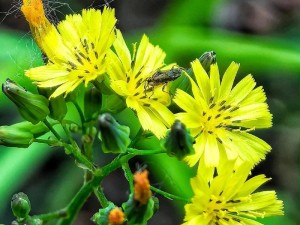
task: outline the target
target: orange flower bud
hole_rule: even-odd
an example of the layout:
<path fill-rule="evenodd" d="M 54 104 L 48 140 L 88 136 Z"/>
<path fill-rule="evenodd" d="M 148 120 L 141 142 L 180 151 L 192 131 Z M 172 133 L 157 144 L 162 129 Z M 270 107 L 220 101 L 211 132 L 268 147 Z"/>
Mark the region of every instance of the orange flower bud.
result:
<path fill-rule="evenodd" d="M 148 203 L 148 201 L 151 197 L 152 193 L 150 189 L 150 184 L 148 178 L 148 171 L 146 170 L 142 171 L 137 171 L 134 175 L 134 183 L 135 181 L 134 188 L 134 199 L 137 201 L 142 205 L 144 205 Z"/>
<path fill-rule="evenodd" d="M 109 225 L 119 225 L 123 224 L 125 220 L 125 216 L 123 211 L 119 208 L 117 207 L 113 209 L 109 212 L 108 219 Z"/>
<path fill-rule="evenodd" d="M 30 26 L 31 31 L 34 38 L 40 48 L 44 50 L 43 47 L 42 41 L 42 37 L 46 34 L 52 29 L 54 28 L 50 21 L 46 18 L 45 13 L 43 6 L 42 0 L 23 0 L 23 5 L 21 6 L 21 10 L 23 13 Z"/>

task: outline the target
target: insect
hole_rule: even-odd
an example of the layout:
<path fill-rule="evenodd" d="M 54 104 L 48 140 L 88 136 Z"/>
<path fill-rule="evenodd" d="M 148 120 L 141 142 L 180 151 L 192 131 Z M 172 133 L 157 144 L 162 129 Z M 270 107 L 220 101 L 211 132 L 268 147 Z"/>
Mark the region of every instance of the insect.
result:
<path fill-rule="evenodd" d="M 154 88 L 155 86 L 164 85 L 162 86 L 162 90 L 163 92 L 165 88 L 168 83 L 169 82 L 173 81 L 180 77 L 183 70 L 182 68 L 174 68 L 174 67 L 169 70 L 165 71 L 161 70 L 156 71 L 153 75 L 145 80 L 146 84 L 145 82 L 144 91 L 146 96 L 146 92 L 152 91 L 152 94 L 148 97 L 150 98 L 154 93 Z"/>

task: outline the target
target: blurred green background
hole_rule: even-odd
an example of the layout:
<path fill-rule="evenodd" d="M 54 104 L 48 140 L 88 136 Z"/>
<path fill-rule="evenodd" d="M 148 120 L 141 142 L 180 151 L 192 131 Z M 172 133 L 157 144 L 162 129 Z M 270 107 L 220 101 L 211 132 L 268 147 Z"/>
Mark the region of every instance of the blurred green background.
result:
<path fill-rule="evenodd" d="M 143 32 L 149 36 L 151 42 L 159 45 L 167 52 L 167 62 L 176 62 L 183 67 L 189 67 L 189 63 L 206 51 L 213 50 L 217 53 L 217 60 L 222 73 L 232 60 L 241 63 L 238 80 L 249 73 L 253 74 L 258 84 L 264 87 L 273 117 L 274 126 L 270 129 L 254 132 L 274 148 L 266 159 L 255 168 L 253 174 L 263 173 L 274 179 L 264 186 L 265 189 L 275 189 L 285 205 L 285 216 L 265 219 L 261 221 L 267 225 L 300 225 L 299 172 L 300 124 L 300 106 L 299 102 L 300 76 L 300 0 L 227 0 L 222 1 L 214 0 L 115 0 L 109 4 L 116 9 L 117 25 L 123 32 L 128 43 L 139 41 Z M 61 149 L 50 149 L 43 145 L 33 145 L 28 149 L 20 149 L 0 147 L 0 223 L 9 224 L 13 219 L 10 209 L 10 199 L 13 194 L 20 191 L 27 193 L 32 202 L 32 214 L 39 214 L 64 207 L 82 184 L 82 173 Z M 25 69 L 42 64 L 41 56 L 30 34 L 28 26 L 20 11 L 20 1 L 0 0 L 0 80 L 2 84 L 7 77 L 17 81 L 31 90 L 33 87 L 23 75 Z M 189 178 L 195 174 L 185 165 L 167 157 L 156 156 L 137 159 L 131 162 L 133 170 L 146 165 L 150 171 L 152 184 L 156 187 L 190 197 Z M 47 15 L 54 24 L 60 21 L 67 13 L 79 12 L 83 8 L 91 7 L 102 8 L 104 1 L 86 1 L 73 0 L 72 2 L 62 1 L 45 1 Z M 148 224 L 180 225 L 183 217 L 182 205 L 161 198 L 160 210 Z M 112 201 L 119 204 L 127 200 L 128 186 L 121 171 L 117 171 L 105 180 L 104 190 Z M 0 93 L 0 125 L 11 124 L 20 120 L 15 107 L 7 99 L 4 95 Z M 91 197 L 76 220 L 76 224 L 92 224 L 88 219 L 98 210 L 99 205 L 94 197 Z M 107 162 L 111 158 L 102 156 L 97 163 L 101 164 Z M 140 144 L 150 149 L 152 141 Z"/>

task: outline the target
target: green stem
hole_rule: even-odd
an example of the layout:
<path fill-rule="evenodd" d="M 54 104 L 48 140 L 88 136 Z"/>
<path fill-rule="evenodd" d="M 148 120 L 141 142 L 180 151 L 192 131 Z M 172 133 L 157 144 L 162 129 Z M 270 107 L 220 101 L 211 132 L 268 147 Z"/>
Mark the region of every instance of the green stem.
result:
<path fill-rule="evenodd" d="M 50 140 L 46 139 L 48 140 L 36 138 L 35 137 L 34 142 L 39 143 L 48 144 L 46 145 L 53 146 L 60 146 L 60 142 L 59 142 L 55 140 Z"/>
<path fill-rule="evenodd" d="M 89 182 L 88 182 L 84 185 L 81 188 L 74 197 L 69 204 L 66 209 L 68 214 L 68 217 L 60 221 L 59 221 L 58 225 L 71 225 L 79 211 L 86 201 L 92 192 L 94 188 L 94 187 L 98 186 L 103 177 L 102 176 L 100 177 L 95 177 Z"/>
<path fill-rule="evenodd" d="M 85 122 L 85 117 L 83 111 L 82 112 L 81 108 L 77 102 L 73 102 L 74 105 L 77 110 L 80 117 L 82 127 L 83 133 L 84 134 L 86 133 Z"/>
<path fill-rule="evenodd" d="M 114 160 L 110 163 L 102 168 L 95 171 L 95 176 L 88 182 L 84 184 L 74 197 L 66 208 L 66 209 L 68 213 L 68 217 L 60 221 L 59 221 L 58 225 L 71 225 L 79 211 L 87 199 L 95 188 L 97 188 L 103 179 L 106 176 L 122 166 L 123 163 L 126 162 L 135 156 L 134 154 L 128 154 L 130 155 L 126 155 L 118 156 L 116 160 Z"/>
<path fill-rule="evenodd" d="M 138 155 L 147 155 L 162 154 L 167 152 L 164 150 L 155 150 L 151 149 L 147 150 L 139 150 L 132 148 L 128 148 L 127 151 L 127 153 Z"/>
<path fill-rule="evenodd" d="M 89 160 L 82 154 L 81 154 L 80 150 L 77 146 L 75 147 L 71 145 L 63 143 L 62 143 L 64 147 L 65 148 L 74 156 L 76 160 L 86 166 L 89 170 L 93 171 L 95 169 L 93 163 Z"/>
<path fill-rule="evenodd" d="M 61 123 L 61 125 L 69 141 L 72 145 L 73 146 L 75 147 L 73 148 L 77 148 L 77 144 L 76 143 L 71 136 L 70 132 L 64 123 Z"/>
<path fill-rule="evenodd" d="M 107 207 L 109 204 L 109 202 L 105 196 L 105 195 L 101 187 L 96 188 L 94 189 L 94 193 L 98 199 L 100 203 L 103 208 Z"/>
<path fill-rule="evenodd" d="M 122 168 L 124 172 L 125 176 L 128 181 L 130 190 L 130 193 L 133 193 L 134 186 L 133 185 L 133 175 L 129 166 L 128 162 L 124 162 L 122 165 Z"/>
<path fill-rule="evenodd" d="M 54 135 L 58 140 L 61 140 L 61 137 L 60 136 L 48 121 L 46 118 L 44 121 L 43 119 L 43 122 L 49 129 Z"/>
<path fill-rule="evenodd" d="M 151 185 L 150 189 L 155 192 L 162 195 L 167 198 L 171 200 L 177 200 L 186 202 L 190 202 L 189 200 L 182 197 L 171 194 L 163 191 L 152 186 Z"/>
<path fill-rule="evenodd" d="M 63 209 L 53 212 L 45 214 L 43 214 L 32 216 L 34 218 L 41 219 L 43 222 L 51 220 L 56 219 L 67 217 L 68 214 L 67 213 L 66 209 Z"/>

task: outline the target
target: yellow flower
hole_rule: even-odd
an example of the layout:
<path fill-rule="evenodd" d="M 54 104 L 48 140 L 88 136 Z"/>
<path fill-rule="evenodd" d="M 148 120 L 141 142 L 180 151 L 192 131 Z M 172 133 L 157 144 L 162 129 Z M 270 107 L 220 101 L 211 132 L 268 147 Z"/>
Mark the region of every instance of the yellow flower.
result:
<path fill-rule="evenodd" d="M 113 45 L 116 52 L 111 51 L 108 55 L 108 73 L 111 80 L 111 88 L 119 95 L 125 97 L 127 106 L 135 110 L 142 126 L 144 130 L 149 130 L 159 138 L 162 138 L 165 134 L 167 129 L 171 126 L 174 121 L 174 116 L 167 106 L 170 102 L 170 97 L 167 86 L 163 91 L 162 85 L 155 85 L 151 91 L 147 92 L 146 87 L 147 79 L 153 76 L 153 75 L 157 70 L 171 68 L 172 64 L 163 68 L 164 64 L 165 53 L 157 46 L 153 46 L 145 35 L 143 36 L 136 53 L 134 52 L 132 56 L 119 30 L 117 32 L 117 38 Z"/>
<path fill-rule="evenodd" d="M 195 154 L 185 158 L 189 165 L 193 166 L 199 161 L 200 157 L 204 157 L 205 164 L 209 167 L 218 165 L 222 160 L 238 158 L 242 161 L 247 161 L 254 164 L 260 161 L 271 148 L 267 143 L 248 132 L 257 128 L 266 128 L 272 125 L 272 116 L 269 111 L 266 102 L 266 97 L 262 87 L 255 87 L 256 83 L 251 75 L 246 76 L 233 88 L 233 84 L 239 65 L 233 62 L 226 71 L 221 82 L 217 64 L 212 64 L 209 77 L 197 59 L 192 64 L 192 68 L 195 75 L 196 82 L 189 77 L 192 87 L 192 96 L 181 90 L 177 90 L 174 100 L 175 103 L 185 111 L 175 115 L 177 119 L 183 123 L 189 128 L 196 141 L 194 145 Z"/>
<path fill-rule="evenodd" d="M 105 7 L 102 11 L 93 9 L 83 10 L 81 14 L 67 15 L 65 20 L 59 23 L 56 27 L 49 22 L 45 17 L 42 5 L 41 0 L 24 0 L 24 4 L 22 10 L 31 27 L 33 35 L 39 46 L 48 58 L 47 65 L 31 69 L 26 72 L 26 76 L 35 81 L 39 87 L 58 87 L 50 97 L 56 97 L 64 93 L 66 95 L 83 82 L 86 86 L 89 82 L 101 77 L 106 71 L 106 65 L 105 60 L 107 52 L 112 45 L 115 39 L 115 26 L 116 20 L 113 9 Z"/>
<path fill-rule="evenodd" d="M 191 183 L 194 194 L 191 203 L 185 205 L 185 211 L 186 213 L 183 225 L 253 225 L 262 225 L 253 219 L 257 218 L 262 218 L 272 216 L 283 215 L 283 202 L 277 199 L 275 191 L 263 191 L 253 193 L 256 189 L 269 180 L 265 175 L 259 175 L 246 180 L 250 172 L 252 165 L 248 164 L 241 164 L 238 168 L 234 169 L 235 160 L 224 163 L 222 168 L 217 168 L 217 176 L 213 177 L 213 175 L 209 176 L 203 172 L 198 172 L 197 176 L 191 179 Z M 200 166 L 205 168 L 204 164 L 200 162 Z"/>

